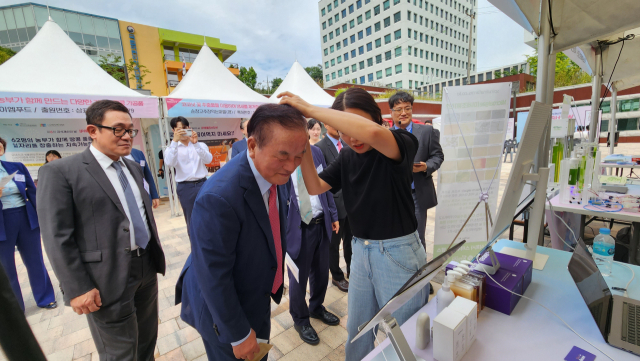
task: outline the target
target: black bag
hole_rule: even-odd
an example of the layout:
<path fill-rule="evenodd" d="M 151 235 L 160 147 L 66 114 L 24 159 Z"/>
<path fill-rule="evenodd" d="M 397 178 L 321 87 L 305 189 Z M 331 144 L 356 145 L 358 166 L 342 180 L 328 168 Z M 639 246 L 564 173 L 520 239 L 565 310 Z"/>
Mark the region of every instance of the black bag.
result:
<path fill-rule="evenodd" d="M 632 233 L 631 227 L 626 227 L 617 232 L 616 239 L 616 245 L 615 249 L 614 260 L 620 262 L 629 263 L 629 250 Z"/>

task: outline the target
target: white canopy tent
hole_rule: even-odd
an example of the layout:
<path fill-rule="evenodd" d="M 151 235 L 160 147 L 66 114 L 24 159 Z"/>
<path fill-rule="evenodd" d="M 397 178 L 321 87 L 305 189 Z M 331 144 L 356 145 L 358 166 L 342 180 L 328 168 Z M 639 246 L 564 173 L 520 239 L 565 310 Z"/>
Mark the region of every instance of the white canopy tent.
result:
<path fill-rule="evenodd" d="M 169 144 L 172 134 L 169 124 L 169 120 L 174 117 L 183 116 L 188 119 L 192 128 L 196 129 L 200 140 L 215 144 L 215 148 L 209 145 L 216 163 L 219 155 L 217 143 L 222 143 L 221 147 L 228 149 L 231 141 L 242 137 L 239 126 L 242 118 L 250 118 L 253 113 L 258 106 L 267 102 L 267 98 L 249 88 L 225 67 L 205 43 L 187 73 L 175 89 L 167 96 L 162 98 L 163 116 L 160 120 L 160 135 L 163 151 Z M 175 182 L 175 171 L 171 169 L 171 185 L 170 200 L 173 216 L 180 215 Z"/>
<path fill-rule="evenodd" d="M 327 93 L 314 81 L 299 63 L 295 61 L 284 80 L 269 99 L 269 102 L 274 103 L 279 103 L 280 99 L 276 95 L 288 91 L 299 96 L 308 103 L 318 106 L 325 107 L 331 107 L 335 99 L 335 98 Z"/>
<path fill-rule="evenodd" d="M 17 54 L 0 66 L 0 128 L 0 132 L 6 137 L 10 134 L 16 139 L 21 138 L 28 141 L 8 144 L 7 159 L 24 162 L 34 174 L 44 161 L 44 153 L 51 148 L 61 152 L 64 156 L 79 152 L 86 148 L 91 141 L 83 131 L 86 127 L 85 116 L 86 108 L 96 100 L 109 99 L 119 101 L 128 107 L 133 117 L 136 128 L 140 128 L 142 122 L 152 118 L 153 122 L 157 121 L 159 113 L 158 98 L 141 94 L 119 82 L 101 68 L 80 49 L 55 22 L 49 19 L 33 39 Z M 144 137 L 136 137 L 133 145 L 147 153 Z M 13 127 L 17 120 L 24 120 L 24 125 Z"/>
<path fill-rule="evenodd" d="M 611 36 L 640 26 L 640 17 L 636 16 L 640 8 L 640 1 L 634 0 L 618 0 L 613 3 L 604 1 L 584 0 L 488 0 L 492 4 L 529 32 L 533 31 L 538 37 L 538 64 L 536 101 L 546 103 L 552 103 L 555 74 L 555 66 L 549 66 L 555 63 L 556 52 L 570 49 L 596 40 L 600 38 Z M 593 76 L 592 107 L 598 107 L 602 77 Z M 550 127 L 548 126 L 547 136 L 543 138 L 539 149 L 545 154 L 549 154 L 550 140 Z M 538 155 L 535 164 L 535 168 L 548 165 L 548 157 Z M 597 122 L 599 113 L 593 108 L 592 113 L 592 123 Z M 590 140 L 594 140 L 596 127 L 591 126 Z M 592 68 L 597 75 L 600 64 L 596 63 Z"/>

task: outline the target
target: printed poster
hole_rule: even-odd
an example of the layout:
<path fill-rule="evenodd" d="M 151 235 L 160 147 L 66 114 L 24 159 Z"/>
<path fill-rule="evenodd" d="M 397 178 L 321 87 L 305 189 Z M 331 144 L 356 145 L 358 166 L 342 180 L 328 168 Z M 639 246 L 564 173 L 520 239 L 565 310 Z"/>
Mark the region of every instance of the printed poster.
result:
<path fill-rule="evenodd" d="M 23 163 L 29 171 L 33 179 L 37 179 L 37 173 L 39 169 L 45 162 L 45 155 L 48 150 L 57 150 L 63 158 L 83 151 L 91 145 L 91 139 L 86 130 L 86 119 L 0 119 L 0 135 L 7 143 L 3 160 Z M 133 146 L 138 149 L 142 149 L 142 131 L 133 139 Z M 134 129 L 140 129 L 140 120 L 133 118 Z"/>
<path fill-rule="evenodd" d="M 482 193 L 488 193 L 488 202 L 492 218 L 495 219 L 500 178 L 501 159 L 508 122 L 510 91 L 510 82 L 464 86 L 448 87 L 443 95 L 441 141 L 445 159 L 438 173 L 438 205 L 436 210 L 434 257 L 444 253 L 478 202 Z M 482 202 L 457 239 L 456 243 L 466 239 L 466 244 L 453 256 L 454 260 L 468 260 L 475 256 L 487 243 L 487 232 L 485 212 L 485 206 Z"/>
<path fill-rule="evenodd" d="M 241 118 L 233 118 L 229 119 L 219 118 L 199 119 L 197 118 L 190 120 L 190 126 L 198 133 L 198 141 L 204 143 L 208 146 L 213 158 L 212 162 L 206 165 L 210 172 L 215 172 L 226 163 L 227 159 L 230 159 L 232 145 L 237 141 L 242 139 L 243 135 L 240 128 Z M 173 132 L 169 135 L 173 138 Z"/>

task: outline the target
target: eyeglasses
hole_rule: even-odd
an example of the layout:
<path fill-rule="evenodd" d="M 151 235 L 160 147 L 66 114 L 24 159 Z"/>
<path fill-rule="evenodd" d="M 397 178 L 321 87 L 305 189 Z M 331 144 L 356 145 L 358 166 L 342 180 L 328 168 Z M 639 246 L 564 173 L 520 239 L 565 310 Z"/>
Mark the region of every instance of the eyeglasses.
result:
<path fill-rule="evenodd" d="M 136 129 L 126 129 L 118 127 L 113 127 L 98 125 L 94 125 L 97 127 L 103 129 L 111 129 L 116 137 L 123 137 L 127 132 L 132 139 L 133 138 L 137 135 L 139 131 Z"/>
<path fill-rule="evenodd" d="M 402 113 L 403 110 L 406 113 L 410 113 L 412 111 L 412 107 L 405 107 L 407 108 L 402 108 L 392 109 L 392 111 L 398 113 Z"/>

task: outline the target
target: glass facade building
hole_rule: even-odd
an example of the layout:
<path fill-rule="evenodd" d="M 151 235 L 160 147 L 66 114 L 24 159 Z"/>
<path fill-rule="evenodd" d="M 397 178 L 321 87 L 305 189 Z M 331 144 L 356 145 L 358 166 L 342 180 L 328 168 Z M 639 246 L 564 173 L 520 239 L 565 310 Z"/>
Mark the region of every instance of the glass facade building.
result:
<path fill-rule="evenodd" d="M 76 12 L 63 9 L 54 8 L 32 3 L 26 3 L 4 7 L 0 7 L 0 46 L 19 52 L 33 38 L 46 22 L 50 16 L 88 56 L 98 63 L 100 55 L 108 56 L 112 55 L 120 58 L 120 65 L 124 65 L 124 57 L 118 21 L 114 19 Z"/>

